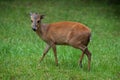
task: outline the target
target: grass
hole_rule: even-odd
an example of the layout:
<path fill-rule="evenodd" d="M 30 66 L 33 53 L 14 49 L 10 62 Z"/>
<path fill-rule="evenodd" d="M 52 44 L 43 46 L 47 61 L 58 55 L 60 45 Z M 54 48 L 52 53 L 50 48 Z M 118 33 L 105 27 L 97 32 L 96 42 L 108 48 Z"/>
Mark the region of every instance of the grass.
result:
<path fill-rule="evenodd" d="M 116 4 L 110 3 L 109 0 L 105 0 L 104 2 L 100 1 L 100 2 L 93 0 L 88 1 L 86 0 L 70 0 L 68 3 L 68 0 L 33 0 L 26 1 L 10 0 L 1 0 L 0 3 L 0 80 L 119 80 L 120 78 L 120 30 L 120 21 L 119 10 L 120 6 Z M 57 46 L 59 65 L 60 66 L 56 67 L 52 50 L 51 49 L 45 58 L 42 63 L 39 63 L 39 60 L 42 55 L 43 50 L 45 46 L 45 44 L 31 29 L 31 24 L 29 15 L 29 11 L 36 12 L 47 15 L 43 21 L 44 23 L 48 23 L 62 21 L 67 21 L 65 20 L 80 22 L 90 27 L 92 31 L 92 40 L 89 45 L 89 49 L 92 53 L 92 59 L 91 70 L 92 71 L 88 72 L 87 67 L 87 58 L 85 55 L 83 62 L 83 67 L 82 69 L 78 66 L 77 61 L 78 61 L 81 54 L 81 51 L 68 46 Z"/>

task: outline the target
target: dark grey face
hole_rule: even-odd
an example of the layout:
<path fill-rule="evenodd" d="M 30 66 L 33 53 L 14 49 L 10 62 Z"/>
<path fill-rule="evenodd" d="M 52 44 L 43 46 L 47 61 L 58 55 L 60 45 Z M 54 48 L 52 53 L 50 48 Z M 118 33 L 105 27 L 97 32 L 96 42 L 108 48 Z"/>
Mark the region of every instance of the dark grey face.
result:
<path fill-rule="evenodd" d="M 30 25 L 32 25 L 32 29 L 35 31 L 36 31 L 40 23 L 39 24 L 40 20 L 40 16 L 38 14 L 34 13 L 30 13 L 31 20 L 32 24 Z"/>
<path fill-rule="evenodd" d="M 44 15 L 40 15 L 36 13 L 30 13 L 31 20 L 32 24 L 31 23 L 33 31 L 35 31 L 39 28 L 37 27 L 40 27 L 41 18 L 42 20 Z"/>

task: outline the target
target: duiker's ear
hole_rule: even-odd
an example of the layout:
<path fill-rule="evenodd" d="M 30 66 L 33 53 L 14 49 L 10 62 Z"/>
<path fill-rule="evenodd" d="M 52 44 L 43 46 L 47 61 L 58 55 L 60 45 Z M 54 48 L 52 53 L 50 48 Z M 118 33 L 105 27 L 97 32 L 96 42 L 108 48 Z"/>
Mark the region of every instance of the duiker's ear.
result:
<path fill-rule="evenodd" d="M 40 19 L 43 19 L 45 16 L 46 15 L 40 15 Z"/>
<path fill-rule="evenodd" d="M 29 16 L 32 16 L 32 12 L 28 13 L 31 15 Z"/>

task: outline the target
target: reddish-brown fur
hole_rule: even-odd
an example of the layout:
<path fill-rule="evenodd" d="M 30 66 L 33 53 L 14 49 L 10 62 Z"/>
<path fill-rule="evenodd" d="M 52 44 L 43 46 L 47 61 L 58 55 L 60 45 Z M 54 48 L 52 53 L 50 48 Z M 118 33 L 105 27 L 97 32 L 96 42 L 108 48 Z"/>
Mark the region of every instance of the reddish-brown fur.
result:
<path fill-rule="evenodd" d="M 83 51 L 81 52 L 83 52 L 81 57 L 80 58 L 79 63 L 82 68 L 82 61 L 84 54 L 86 54 L 88 58 L 88 69 L 90 70 L 91 54 L 88 49 L 87 46 L 89 42 L 91 34 L 91 30 L 89 28 L 82 24 L 77 22 L 63 21 L 65 22 L 59 22 L 48 24 L 43 24 L 41 23 L 41 19 L 43 19 L 43 15 L 38 15 L 40 14 L 33 13 L 32 15 L 31 13 L 32 27 L 35 32 L 36 30 L 36 32 L 42 40 L 43 39 L 47 44 L 47 46 L 43 53 L 43 55 L 40 61 L 42 61 L 44 57 L 52 46 L 52 50 L 53 48 L 56 64 L 57 66 L 58 64 L 58 62 L 56 49 L 56 45 L 69 45 L 79 49 Z"/>

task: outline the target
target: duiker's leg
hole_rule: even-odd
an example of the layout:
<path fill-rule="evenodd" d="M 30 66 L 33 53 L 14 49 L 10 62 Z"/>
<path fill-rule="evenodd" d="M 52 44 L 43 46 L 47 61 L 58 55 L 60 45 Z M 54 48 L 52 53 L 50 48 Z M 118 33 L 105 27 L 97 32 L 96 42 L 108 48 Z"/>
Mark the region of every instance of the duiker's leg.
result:
<path fill-rule="evenodd" d="M 47 44 L 45 49 L 43 53 L 43 55 L 40 60 L 40 63 L 42 61 L 47 53 L 51 47 L 51 46 Z"/>
<path fill-rule="evenodd" d="M 79 63 L 79 64 L 82 69 L 82 62 L 85 52 L 86 47 L 82 45 L 81 44 L 78 48 L 82 50 L 82 55 L 80 56 Z"/>
<path fill-rule="evenodd" d="M 54 44 L 53 43 L 52 47 L 54 54 L 56 65 L 57 66 L 58 66 L 58 62 L 56 49 L 56 45 Z"/>
<path fill-rule="evenodd" d="M 82 68 L 82 60 L 84 56 L 84 52 L 82 52 L 82 55 L 80 57 L 79 62 L 78 62 L 81 68 Z"/>
<path fill-rule="evenodd" d="M 87 47 L 85 51 L 85 52 L 88 58 L 88 70 L 90 70 L 90 66 L 91 60 L 91 54 L 89 50 L 88 49 Z"/>

